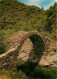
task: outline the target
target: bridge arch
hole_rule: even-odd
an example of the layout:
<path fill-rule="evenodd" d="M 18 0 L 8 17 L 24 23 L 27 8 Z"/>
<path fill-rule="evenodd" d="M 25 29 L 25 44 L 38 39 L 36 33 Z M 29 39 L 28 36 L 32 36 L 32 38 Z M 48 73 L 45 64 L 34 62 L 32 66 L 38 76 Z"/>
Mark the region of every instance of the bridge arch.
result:
<path fill-rule="evenodd" d="M 25 35 L 21 38 L 20 43 L 17 47 L 10 51 L 10 49 L 7 53 L 0 55 L 0 69 L 4 69 L 2 68 L 6 69 L 16 67 L 17 60 L 18 58 L 19 52 L 23 44 L 26 40 L 28 38 L 30 38 L 31 42 L 32 41 L 34 49 L 33 47 L 33 49 L 35 54 L 38 55 L 39 59 L 39 61 L 37 62 L 39 62 L 41 57 L 43 53 L 46 49 L 46 42 L 43 36 L 42 36 L 36 31 L 29 31 L 31 32 L 26 32 L 26 34 L 23 34 Z M 17 39 L 17 38 L 16 37 L 16 39 Z M 38 43 L 38 44 L 37 45 L 37 43 Z M 42 52 L 39 52 L 40 51 Z"/>

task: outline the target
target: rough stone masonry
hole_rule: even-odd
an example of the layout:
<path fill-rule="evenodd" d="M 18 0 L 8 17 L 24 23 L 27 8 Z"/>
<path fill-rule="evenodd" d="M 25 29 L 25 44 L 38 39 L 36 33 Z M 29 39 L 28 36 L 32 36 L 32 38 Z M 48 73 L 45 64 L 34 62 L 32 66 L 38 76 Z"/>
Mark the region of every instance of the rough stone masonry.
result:
<path fill-rule="evenodd" d="M 6 39 L 6 45 L 8 45 L 9 50 L 3 54 L 0 55 L 0 70 L 3 69 L 7 69 L 16 68 L 17 59 L 19 58 L 19 54 L 23 45 L 26 41 L 28 39 L 32 42 L 33 46 L 32 45 L 33 49 L 34 53 L 36 48 L 37 51 L 35 51 L 39 53 L 38 54 L 38 61 L 39 59 L 38 63 L 39 63 L 41 58 L 43 54 L 43 52 L 48 52 L 49 46 L 51 42 L 48 38 L 43 36 L 39 33 L 36 31 L 31 31 L 27 32 L 23 31 L 19 31 L 21 32 L 18 32 L 13 35 L 9 38 Z M 41 48 L 41 50 L 42 50 L 41 54 L 40 56 L 40 52 L 38 52 L 38 49 L 38 44 L 37 44 L 39 40 L 37 39 L 40 38 L 42 42 L 39 42 L 42 44 L 43 43 L 44 48 L 43 50 Z M 35 42 L 35 40 L 36 40 L 36 41 Z M 41 47 L 42 48 L 43 48 L 43 47 Z M 29 56 L 29 55 L 28 54 L 28 56 Z M 24 56 L 24 58 L 25 58 L 25 57 Z"/>

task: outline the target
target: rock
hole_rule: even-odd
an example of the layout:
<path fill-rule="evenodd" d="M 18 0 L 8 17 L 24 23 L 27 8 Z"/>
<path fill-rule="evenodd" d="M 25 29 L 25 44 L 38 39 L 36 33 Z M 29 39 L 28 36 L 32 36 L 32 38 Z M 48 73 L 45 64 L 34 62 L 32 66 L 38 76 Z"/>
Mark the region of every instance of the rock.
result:
<path fill-rule="evenodd" d="M 56 67 L 57 69 L 57 52 L 53 50 L 56 50 L 57 46 L 56 48 L 56 44 L 52 43 L 51 43 L 49 47 L 49 48 L 48 52 L 44 53 L 43 54 L 43 55 L 39 63 L 40 66 L 47 66 L 47 65 L 51 67 Z"/>
<path fill-rule="evenodd" d="M 33 45 L 30 39 L 28 38 L 24 43 L 19 53 L 19 54 L 18 58 L 24 61 L 27 61 L 29 57 L 29 56 L 31 49 L 32 51 Z"/>
<path fill-rule="evenodd" d="M 7 45 L 9 49 L 6 53 L 0 55 L 0 68 L 2 65 L 2 69 L 6 68 L 7 66 L 7 70 L 9 68 L 15 68 L 13 67 L 17 68 L 16 67 L 17 60 L 18 58 L 23 60 L 24 61 L 30 61 L 39 63 L 41 66 L 48 66 L 46 65 L 50 66 L 57 67 L 57 53 L 53 50 L 55 50 L 55 44 L 54 46 L 51 42 L 51 45 L 49 40 L 46 40 L 49 38 L 45 38 L 41 36 L 42 35 L 37 32 L 32 31 L 28 32 L 23 32 L 25 31 L 21 32 L 18 32 L 13 35 L 12 36 L 7 39 L 9 40 L 5 40 L 6 47 Z M 39 44 L 38 43 L 39 42 L 38 39 L 40 37 L 42 41 L 41 41 Z M 39 49 L 38 44 L 39 45 L 40 44 L 41 45 L 42 45 L 41 48 L 40 50 Z M 40 52 L 39 51 L 43 48 L 43 50 L 44 51 Z M 6 63 L 6 65 L 4 68 L 3 64 Z M 42 42 L 43 44 L 43 45 L 41 43 Z M 43 57 L 42 55 L 43 53 Z M 41 59 L 41 61 L 39 60 Z M 35 54 L 36 53 L 38 54 Z M 39 62 L 40 61 L 40 64 Z M 39 50 L 38 52 L 37 49 L 38 51 Z"/>

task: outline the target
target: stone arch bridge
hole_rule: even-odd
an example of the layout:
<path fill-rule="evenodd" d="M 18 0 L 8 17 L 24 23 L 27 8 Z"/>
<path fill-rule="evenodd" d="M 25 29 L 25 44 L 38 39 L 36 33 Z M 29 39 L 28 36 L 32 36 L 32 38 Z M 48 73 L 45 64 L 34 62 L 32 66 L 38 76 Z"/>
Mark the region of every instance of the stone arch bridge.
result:
<path fill-rule="evenodd" d="M 37 60 L 38 64 L 40 60 L 43 53 L 43 52 L 47 52 L 49 48 L 50 40 L 43 36 L 39 33 L 36 31 L 31 31 L 27 32 L 23 31 L 24 32 L 19 31 L 21 32 L 18 32 L 13 35 L 5 40 L 6 41 L 5 44 L 9 46 L 6 46 L 10 49 L 9 50 L 3 54 L 0 55 L 0 70 L 3 69 L 8 69 L 9 68 L 10 69 L 14 67 L 16 67 L 16 65 L 19 53 L 21 49 L 21 48 L 26 40 L 28 39 L 26 38 L 29 38 L 33 45 L 33 50 L 32 48 L 31 52 L 34 52 L 35 56 L 39 57 L 38 58 L 38 62 Z M 27 61 L 28 61 L 28 60 L 27 59 Z"/>

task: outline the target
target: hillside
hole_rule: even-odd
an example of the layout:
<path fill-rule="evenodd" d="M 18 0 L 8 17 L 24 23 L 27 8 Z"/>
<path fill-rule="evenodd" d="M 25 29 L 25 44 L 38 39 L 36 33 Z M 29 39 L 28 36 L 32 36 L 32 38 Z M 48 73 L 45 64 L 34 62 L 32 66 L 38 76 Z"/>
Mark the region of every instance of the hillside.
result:
<path fill-rule="evenodd" d="M 1 8 L 0 12 L 1 10 L 0 14 L 1 12 L 0 19 L 1 17 L 0 22 L 0 52 L 2 53 L 6 51 L 5 47 L 5 43 L 4 45 L 3 40 L 14 33 L 14 32 L 19 31 L 29 31 L 36 30 L 40 32 L 45 36 L 47 36 L 53 40 L 56 40 L 56 30 L 55 32 L 56 28 L 56 5 L 57 3 L 56 3 L 47 10 L 44 10 L 44 8 L 40 8 L 36 6 L 32 5 L 34 6 L 29 6 L 21 3 L 16 0 L 1 0 L 0 3 L 0 10 Z"/>
<path fill-rule="evenodd" d="M 40 7 L 32 6 L 28 6 L 16 1 L 17 0 L 10 0 L 12 1 L 8 0 L 3 0 L 0 2 L 1 6 L 1 12 L 2 10 L 1 15 L 1 24 L 0 29 L 10 29 L 10 30 L 14 29 L 15 31 L 20 30 L 26 30 L 24 31 L 35 30 L 33 29 L 38 30 L 40 30 L 40 28 L 44 29 L 43 28 L 46 24 L 47 15 L 45 14 L 44 10 L 39 8 Z"/>
<path fill-rule="evenodd" d="M 45 8 L 40 8 L 36 6 L 32 5 L 34 6 L 29 6 L 19 2 L 16 0 L 0 0 L 0 19 L 1 17 L 0 22 L 0 54 L 3 54 L 1 55 L 0 56 L 0 77 L 4 79 L 21 79 L 19 78 L 23 79 L 38 78 L 42 79 L 43 77 L 43 79 L 48 78 L 48 79 L 53 78 L 57 78 L 57 69 L 52 67 L 57 67 L 57 55 L 56 50 L 57 46 L 56 41 L 56 27 L 57 29 L 56 24 L 56 7 L 57 3 L 56 3 L 52 6 L 50 6 L 50 8 L 46 10 L 43 9 Z M 32 30 L 34 35 L 35 31 L 38 32 L 40 36 L 43 36 L 42 38 L 38 37 L 36 33 L 36 38 L 33 36 L 31 36 Z M 44 43 L 43 41 L 43 37 L 44 37 L 46 41 Z M 19 57 L 19 59 L 17 62 L 17 57 Z M 41 66 L 45 66 L 46 67 L 41 67 Z M 28 38 L 27 40 L 24 38 Z M 7 68 L 9 68 L 9 69 L 8 71 Z M 44 50 L 45 50 L 47 51 L 45 52 Z M 12 69 L 10 69 L 11 66 Z M 14 68 L 15 66 L 16 68 L 16 69 Z M 20 51 L 19 49 L 20 46 Z M 4 66 L 4 71 L 3 69 Z M 27 31 L 29 32 L 26 32 Z M 30 36 L 32 37 L 29 37 Z M 46 45 L 46 48 L 45 47 Z M 46 49 L 47 48 L 47 50 Z"/>
<path fill-rule="evenodd" d="M 46 11 L 47 17 L 47 23 L 46 28 L 48 32 L 52 33 L 52 34 L 56 39 L 56 28 L 57 30 L 56 25 L 56 18 L 57 20 L 56 15 L 56 9 L 57 5 L 56 7 L 57 3 L 56 2 L 53 6 L 49 6 L 51 7 Z"/>
<path fill-rule="evenodd" d="M 56 48 L 56 44 L 52 44 L 54 43 L 50 41 L 51 40 L 47 38 L 42 36 L 43 37 L 39 37 L 42 35 L 36 31 L 32 31 L 28 32 L 24 31 L 20 31 L 16 33 L 12 35 L 10 35 L 12 36 L 8 38 L 5 40 L 6 46 L 10 49 L 5 53 L 0 55 L 0 77 L 4 79 L 8 79 L 6 78 L 13 79 L 21 79 L 19 78 L 24 79 L 30 78 L 28 79 L 33 78 L 41 78 L 39 79 L 43 78 L 41 79 L 49 78 L 47 79 L 52 78 L 56 79 L 55 78 L 57 77 L 57 57 Z M 41 67 L 41 66 L 45 66 L 46 67 Z M 40 66 L 38 65 L 40 64 Z M 40 60 L 40 63 L 39 62 Z"/>
<path fill-rule="evenodd" d="M 52 24 L 54 26 L 56 23 L 56 2 L 53 7 L 52 5 L 48 10 L 45 11 L 44 8 L 40 8 L 36 6 L 32 5 L 34 6 L 28 6 L 19 2 L 15 0 L 1 0 L 0 3 L 1 13 L 0 17 L 1 19 L 0 30 L 4 30 L 2 29 L 7 30 L 8 29 L 16 31 L 21 30 L 27 31 L 34 30 L 42 31 L 46 29 L 44 28 L 47 27 L 46 30 L 49 30 L 47 31 L 51 32 L 51 28 Z"/>

